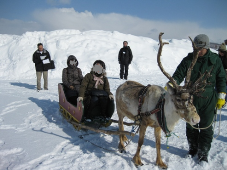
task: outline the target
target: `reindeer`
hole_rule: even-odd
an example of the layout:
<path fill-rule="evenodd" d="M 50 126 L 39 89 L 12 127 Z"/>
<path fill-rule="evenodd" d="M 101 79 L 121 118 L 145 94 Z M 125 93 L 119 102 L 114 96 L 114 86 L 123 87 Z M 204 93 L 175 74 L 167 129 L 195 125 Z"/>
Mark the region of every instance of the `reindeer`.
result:
<path fill-rule="evenodd" d="M 179 86 L 176 82 L 164 69 L 161 63 L 160 58 L 162 51 L 163 46 L 169 43 L 162 43 L 162 35 L 165 33 L 159 33 L 159 50 L 157 56 L 157 60 L 159 68 L 172 84 L 172 86 L 167 82 L 167 91 L 162 87 L 155 85 L 151 85 L 146 87 L 139 83 L 134 81 L 127 81 L 118 87 L 116 94 L 116 102 L 117 112 L 119 119 L 119 130 L 124 132 L 123 119 L 125 116 L 134 121 L 139 121 L 139 135 L 138 146 L 135 154 L 133 158 L 133 161 L 136 166 L 140 166 L 144 164 L 141 161 L 140 154 L 141 146 L 143 145 L 145 133 L 148 126 L 153 127 L 156 141 L 156 149 L 157 155 L 156 160 L 156 164 L 162 168 L 167 168 L 167 165 L 162 161 L 160 149 L 161 141 L 160 143 L 161 133 L 161 129 L 167 134 L 172 131 L 173 131 L 174 127 L 180 118 L 184 119 L 186 121 L 192 125 L 194 125 L 200 122 L 200 118 L 193 103 L 193 95 L 199 95 L 201 91 L 202 93 L 207 82 L 203 80 L 209 77 L 211 71 L 203 74 L 194 83 L 190 82 L 191 72 L 197 60 L 199 51 L 202 48 L 197 48 L 195 44 L 189 36 L 192 43 L 193 49 L 193 59 L 191 64 L 187 72 L 184 86 Z M 162 97 L 163 105 L 159 111 L 163 111 L 161 116 L 166 118 L 161 123 L 157 115 L 160 113 L 153 114 L 152 110 L 157 109 L 156 106 L 158 102 Z M 118 147 L 121 152 L 125 151 L 124 142 L 128 140 L 125 135 L 119 135 L 120 141 Z M 142 100 L 139 104 L 141 104 L 141 112 L 139 112 L 139 118 L 138 116 L 138 100 L 139 94 L 146 88 L 146 90 L 141 99 Z M 165 129 L 163 123 L 167 122 L 166 123 L 166 127 Z"/>

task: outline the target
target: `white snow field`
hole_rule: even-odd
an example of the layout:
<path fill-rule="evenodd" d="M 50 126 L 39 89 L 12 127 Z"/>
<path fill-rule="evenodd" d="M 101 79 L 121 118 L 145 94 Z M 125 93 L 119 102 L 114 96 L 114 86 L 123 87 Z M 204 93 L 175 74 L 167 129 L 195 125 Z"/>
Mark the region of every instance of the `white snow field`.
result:
<path fill-rule="evenodd" d="M 58 93 L 57 84 L 61 82 L 62 69 L 66 66 L 66 58 L 71 54 L 76 56 L 79 62 L 79 67 L 82 69 L 83 75 L 89 72 L 94 60 L 101 59 L 106 63 L 108 76 L 112 93 L 115 95 L 117 87 L 125 81 L 118 80 L 119 74 L 118 53 L 124 40 L 128 41 L 133 53 L 134 58 L 129 70 L 129 80 L 137 81 L 145 85 L 150 84 L 155 84 L 164 87 L 167 79 L 158 68 L 156 59 L 158 47 L 158 41 L 148 38 L 122 34 L 118 32 L 96 31 L 81 32 L 76 30 L 59 30 L 50 32 L 28 32 L 20 36 L 12 35 L 0 35 L 0 122 L 0 170 L 29 170 L 33 169 L 42 170 L 61 170 L 65 169 L 80 170 L 97 169 L 101 170 L 122 169 L 160 169 L 155 165 L 156 157 L 156 153 L 154 133 L 152 128 L 147 128 L 145 139 L 141 151 L 141 158 L 144 165 L 140 167 L 136 168 L 131 160 L 135 153 L 137 147 L 138 135 L 135 136 L 132 141 L 127 147 L 127 153 L 119 153 L 117 149 L 119 139 L 118 136 L 112 136 L 90 131 L 77 131 L 60 115 L 58 103 Z M 179 138 L 174 136 L 170 137 L 168 143 L 169 149 L 167 149 L 166 140 L 162 132 L 162 141 L 161 152 L 163 160 L 168 166 L 168 170 L 201 170 L 205 169 L 214 170 L 222 170 L 227 169 L 227 109 L 223 109 L 221 117 L 221 129 L 220 136 L 215 140 L 213 140 L 209 156 L 209 163 L 205 165 L 200 165 L 197 158 L 185 158 L 188 148 L 185 132 L 185 122 L 179 121 L 174 131 Z M 38 42 L 43 42 L 45 48 L 49 51 L 53 60 L 55 61 L 56 69 L 49 71 L 49 90 L 36 91 L 36 80 L 35 67 L 32 61 L 32 55 L 35 50 Z M 162 58 L 162 62 L 166 71 L 172 74 L 182 59 L 187 53 L 192 51 L 191 43 L 188 39 L 178 40 L 175 39 L 165 40 L 165 33 L 163 39 L 171 44 L 164 46 Z M 118 130 L 118 124 L 113 124 L 106 130 Z M 112 119 L 118 120 L 116 110 Z M 215 137 L 218 133 L 218 121 L 215 130 Z M 130 131 L 131 128 L 125 126 L 125 130 Z M 81 134 L 85 137 L 83 139 L 79 138 Z"/>

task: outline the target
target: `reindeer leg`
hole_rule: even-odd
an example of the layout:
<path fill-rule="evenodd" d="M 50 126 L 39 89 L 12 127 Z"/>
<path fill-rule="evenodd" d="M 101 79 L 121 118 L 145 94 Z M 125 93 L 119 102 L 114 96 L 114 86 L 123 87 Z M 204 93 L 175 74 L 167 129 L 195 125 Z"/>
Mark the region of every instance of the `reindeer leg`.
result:
<path fill-rule="evenodd" d="M 141 147 L 143 144 L 146 130 L 147 126 L 144 122 L 140 124 L 142 125 L 141 126 L 139 132 L 139 136 L 138 145 L 136 153 L 133 158 L 133 161 L 136 166 L 141 166 L 144 164 L 141 162 L 140 153 Z"/>
<path fill-rule="evenodd" d="M 125 150 L 124 141 L 125 140 L 124 137 L 128 138 L 124 135 L 119 135 L 119 139 L 120 139 L 119 143 L 118 148 L 121 153 L 126 152 Z M 117 112 L 118 114 L 119 120 L 118 124 L 119 126 L 119 131 L 124 131 L 123 118 L 125 117 L 121 114 L 119 114 L 121 112 Z"/>
<path fill-rule="evenodd" d="M 165 169 L 167 168 L 167 165 L 162 161 L 160 149 L 161 147 L 161 139 L 160 141 L 161 135 L 161 128 L 159 127 L 155 127 L 154 130 L 156 142 L 156 153 L 157 151 L 156 165 L 157 165 L 162 168 Z"/>

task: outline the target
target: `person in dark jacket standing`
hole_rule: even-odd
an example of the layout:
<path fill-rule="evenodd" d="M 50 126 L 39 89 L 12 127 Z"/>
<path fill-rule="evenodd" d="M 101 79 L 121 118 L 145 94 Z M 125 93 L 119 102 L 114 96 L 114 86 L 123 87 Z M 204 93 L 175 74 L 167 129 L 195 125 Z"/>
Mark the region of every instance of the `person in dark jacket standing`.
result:
<path fill-rule="evenodd" d="M 223 43 L 219 46 L 218 51 L 219 57 L 222 61 L 223 66 L 226 71 L 227 74 L 227 54 L 226 47 L 225 43 Z"/>
<path fill-rule="evenodd" d="M 223 66 L 225 70 L 226 76 L 226 85 L 227 85 L 227 54 L 226 47 L 225 43 L 223 43 L 219 46 L 218 50 L 219 58 L 221 59 Z M 225 98 L 225 101 L 227 101 L 227 95 Z M 227 86 L 226 86 L 226 90 L 227 90 Z M 225 105 L 222 107 L 225 107 L 226 103 Z"/>
<path fill-rule="evenodd" d="M 47 64 L 49 64 L 51 59 L 49 52 L 45 49 L 44 50 L 43 45 L 42 43 L 38 43 L 37 45 L 38 49 L 34 52 L 33 57 L 33 62 L 35 63 L 37 79 L 37 89 L 38 91 L 41 90 L 41 79 L 43 73 L 44 85 L 44 90 L 48 90 L 48 68 Z"/>
<path fill-rule="evenodd" d="M 77 101 L 78 94 L 80 89 L 81 81 L 82 83 L 83 77 L 82 72 L 80 68 L 78 68 L 78 61 L 75 56 L 71 55 L 70 55 L 67 60 L 67 63 L 68 67 L 63 69 L 62 76 L 62 81 L 66 88 L 66 95 L 68 99 L 69 102 L 75 105 L 76 105 Z"/>
<path fill-rule="evenodd" d="M 209 48 L 210 45 L 208 36 L 204 34 L 199 34 L 194 39 L 195 46 L 199 48 L 202 47 L 198 55 L 199 56 L 195 64 L 191 73 L 191 77 L 190 81 L 193 83 L 197 80 L 199 76 L 207 71 L 211 71 L 211 75 L 206 81 L 208 84 L 204 87 L 204 91 L 198 96 L 193 94 L 193 103 L 200 117 L 200 121 L 198 125 L 192 126 L 187 123 L 186 126 L 186 134 L 189 146 L 188 156 L 193 157 L 198 154 L 199 162 L 208 162 L 208 154 L 211 147 L 211 143 L 213 138 L 213 129 L 212 124 L 215 113 L 216 115 L 215 106 L 217 109 L 221 109 L 225 102 L 226 88 L 225 72 L 220 59 L 217 54 L 212 52 Z M 179 84 L 183 81 L 186 76 L 188 68 L 190 67 L 193 57 L 193 53 L 189 53 L 187 57 L 184 58 L 178 66 L 176 70 L 173 75 L 174 80 Z"/>
<path fill-rule="evenodd" d="M 129 42 L 125 41 L 123 43 L 123 48 L 121 48 L 119 52 L 118 59 L 120 66 L 120 79 L 121 79 L 125 78 L 123 79 L 127 80 L 128 74 L 128 70 L 129 64 L 131 64 L 133 57 L 132 52 L 129 46 L 128 47 L 128 43 Z"/>

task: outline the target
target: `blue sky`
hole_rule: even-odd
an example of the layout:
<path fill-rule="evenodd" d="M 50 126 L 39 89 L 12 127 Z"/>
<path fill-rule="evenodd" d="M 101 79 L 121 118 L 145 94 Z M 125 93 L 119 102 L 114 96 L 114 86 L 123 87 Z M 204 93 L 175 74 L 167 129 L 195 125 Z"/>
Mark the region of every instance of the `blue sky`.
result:
<path fill-rule="evenodd" d="M 158 36 L 158 32 L 163 31 L 167 33 L 166 38 L 187 38 L 188 35 L 193 36 L 202 33 L 206 33 L 214 41 L 219 42 L 223 39 L 227 39 L 227 0 L 154 0 L 71 0 L 0 0 L 0 34 L 21 34 L 27 31 L 50 31 L 58 29 L 77 29 L 81 31 L 97 29 L 108 31 L 117 31 L 130 34 L 154 38 Z"/>

